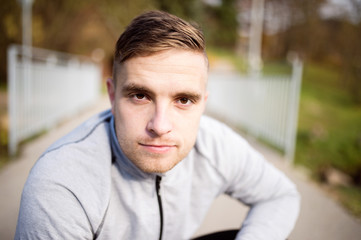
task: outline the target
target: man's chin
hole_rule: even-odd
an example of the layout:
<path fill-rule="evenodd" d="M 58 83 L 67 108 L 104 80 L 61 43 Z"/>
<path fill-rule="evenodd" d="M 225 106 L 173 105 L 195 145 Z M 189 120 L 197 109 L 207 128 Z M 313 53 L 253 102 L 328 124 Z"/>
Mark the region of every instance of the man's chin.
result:
<path fill-rule="evenodd" d="M 151 163 L 144 164 L 140 163 L 136 163 L 136 166 L 141 170 L 146 173 L 153 173 L 157 174 L 158 173 L 163 174 L 169 171 L 175 167 L 180 161 L 170 163 L 169 160 L 165 160 L 165 159 L 163 160 L 158 160 L 157 162 L 150 164 Z M 165 162 L 162 162 L 163 161 Z"/>
<path fill-rule="evenodd" d="M 151 173 L 158 174 L 156 173 L 163 174 L 169 171 L 175 167 L 173 166 L 177 165 L 175 164 L 171 166 L 152 167 L 146 167 L 142 166 L 140 169 L 144 172 L 149 173 Z"/>

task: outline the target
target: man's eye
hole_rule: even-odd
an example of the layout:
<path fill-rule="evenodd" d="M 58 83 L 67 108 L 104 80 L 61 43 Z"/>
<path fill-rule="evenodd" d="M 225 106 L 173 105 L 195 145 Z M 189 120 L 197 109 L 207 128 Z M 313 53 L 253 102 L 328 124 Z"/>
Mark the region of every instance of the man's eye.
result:
<path fill-rule="evenodd" d="M 148 101 L 149 99 L 147 95 L 146 94 L 138 93 L 136 94 L 132 94 L 129 96 L 131 100 L 132 100 L 137 103 L 144 103 Z"/>
<path fill-rule="evenodd" d="M 143 94 L 135 94 L 134 97 L 140 100 L 145 98 L 146 96 Z"/>
<path fill-rule="evenodd" d="M 185 105 L 189 105 L 193 102 L 189 99 L 184 97 L 182 99 L 181 97 L 178 101 L 180 104 Z"/>
<path fill-rule="evenodd" d="M 144 94 L 138 93 L 140 94 L 135 94 L 131 95 L 132 98 L 138 100 L 142 100 L 146 98 L 146 95 Z"/>

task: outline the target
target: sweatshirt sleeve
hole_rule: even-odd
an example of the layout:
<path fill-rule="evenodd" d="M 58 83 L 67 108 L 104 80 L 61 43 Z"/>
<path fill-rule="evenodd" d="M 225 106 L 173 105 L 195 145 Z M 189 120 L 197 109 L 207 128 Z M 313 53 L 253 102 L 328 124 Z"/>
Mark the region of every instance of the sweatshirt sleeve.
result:
<path fill-rule="evenodd" d="M 300 196 L 295 186 L 284 174 L 269 163 L 260 155 L 248 146 L 245 160 L 239 160 L 241 164 L 228 190 L 231 196 L 250 206 L 250 210 L 236 239 L 241 240 L 255 239 L 280 240 L 286 239 L 292 230 L 298 217 L 300 205 Z"/>
<path fill-rule="evenodd" d="M 256 151 L 238 134 L 221 123 L 208 121 L 206 125 L 207 131 L 203 131 L 204 138 L 202 138 L 204 148 L 202 152 L 207 152 L 209 160 L 212 158 L 213 164 L 224 180 L 224 187 L 222 191 L 250 207 L 248 214 L 237 236 L 236 240 L 285 240 L 293 229 L 299 213 L 300 205 L 300 196 L 295 186 L 282 172 L 266 161 L 262 155 Z"/>
<path fill-rule="evenodd" d="M 18 222 L 16 230 L 15 239 L 93 239 L 91 226 L 85 212 L 77 198 L 72 191 L 65 186 L 56 182 L 48 180 L 30 177 L 27 182 L 24 188 L 21 201 Z"/>
<path fill-rule="evenodd" d="M 238 234 L 236 239 L 241 240 L 263 240 L 283 240 L 287 238 L 294 226 L 299 213 L 300 203 L 300 197 L 295 185 L 280 171 L 268 162 L 246 142 L 242 139 L 237 140 L 238 136 L 233 136 L 234 140 L 230 142 L 237 145 L 230 149 L 231 155 L 228 156 L 231 161 L 229 170 L 231 178 L 226 193 L 242 202 L 251 208 Z"/>
<path fill-rule="evenodd" d="M 25 184 L 22 195 L 15 239 L 93 239 L 101 228 L 103 219 L 107 209 L 111 192 L 111 152 L 108 139 L 108 123 L 96 117 L 87 121 L 84 126 L 61 139 L 41 156 L 33 167 Z"/>

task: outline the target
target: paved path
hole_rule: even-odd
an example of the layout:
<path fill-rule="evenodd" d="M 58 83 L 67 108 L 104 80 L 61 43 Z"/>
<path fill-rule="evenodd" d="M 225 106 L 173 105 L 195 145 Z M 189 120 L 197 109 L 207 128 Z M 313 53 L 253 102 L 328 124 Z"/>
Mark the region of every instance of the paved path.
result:
<path fill-rule="evenodd" d="M 289 239 L 294 240 L 361 240 L 361 223 L 350 216 L 340 206 L 325 195 L 314 183 L 310 182 L 304 174 L 285 163 L 280 155 L 251 140 L 250 140 L 255 147 L 261 152 L 274 164 L 288 175 L 297 185 L 302 197 L 302 207 L 300 216 L 296 226 Z M 0 171 L 0 240 L 4 240 L 13 239 L 15 230 L 21 193 L 25 181 L 31 167 L 43 151 L 54 141 L 71 130 L 90 116 L 100 111 L 109 107 L 108 100 L 104 97 L 97 105 L 73 119 L 67 122 L 50 132 L 25 145 L 20 156 Z M 247 208 L 227 197 L 221 196 L 213 205 L 204 223 L 197 233 L 197 235 L 212 231 L 239 227 L 247 211 Z"/>

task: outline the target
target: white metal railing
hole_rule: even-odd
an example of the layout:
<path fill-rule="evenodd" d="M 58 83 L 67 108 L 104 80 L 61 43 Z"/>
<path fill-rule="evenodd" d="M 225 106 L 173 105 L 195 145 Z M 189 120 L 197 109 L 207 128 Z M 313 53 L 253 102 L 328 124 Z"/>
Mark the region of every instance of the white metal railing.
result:
<path fill-rule="evenodd" d="M 240 126 L 245 129 L 251 134 L 267 141 L 284 151 L 287 159 L 292 161 L 294 157 L 296 138 L 300 91 L 303 65 L 299 60 L 295 60 L 293 64 L 292 76 L 285 76 L 269 77 L 261 76 L 257 77 L 243 76 L 236 73 L 211 73 L 209 77 L 208 87 L 209 95 L 207 106 L 207 111 L 218 115 L 235 125 Z"/>
<path fill-rule="evenodd" d="M 101 66 L 83 57 L 36 48 L 32 48 L 31 60 L 25 58 L 22 52 L 22 48 L 17 45 L 13 45 L 8 48 L 8 89 L 9 99 L 8 103 L 9 115 L 9 153 L 14 156 L 19 142 L 53 126 L 65 119 L 75 114 L 82 109 L 92 104 L 100 97 L 101 79 Z"/>

